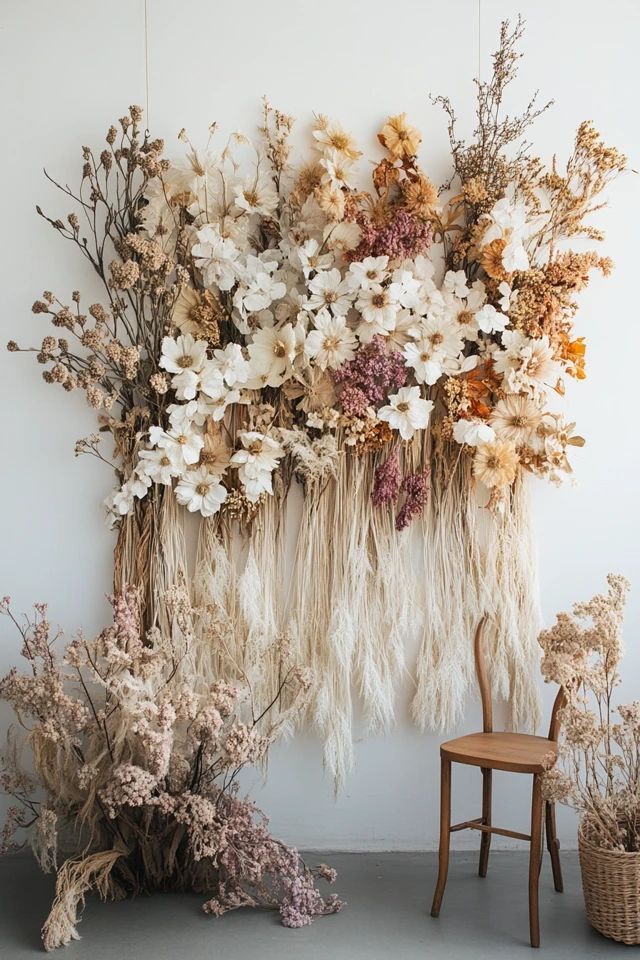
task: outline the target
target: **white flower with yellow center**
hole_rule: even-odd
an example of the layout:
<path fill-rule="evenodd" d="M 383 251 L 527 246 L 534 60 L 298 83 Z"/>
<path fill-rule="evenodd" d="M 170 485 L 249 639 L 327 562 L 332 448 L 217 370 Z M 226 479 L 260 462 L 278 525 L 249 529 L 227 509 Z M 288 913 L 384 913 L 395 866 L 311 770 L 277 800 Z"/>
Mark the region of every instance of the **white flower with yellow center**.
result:
<path fill-rule="evenodd" d="M 296 335 L 292 326 L 289 322 L 280 328 L 272 327 L 266 327 L 257 331 L 248 347 L 250 361 L 253 378 L 259 378 L 264 385 L 274 387 L 280 386 L 286 378 L 287 373 L 296 355 Z"/>
<path fill-rule="evenodd" d="M 285 450 L 278 442 L 256 431 L 247 431 L 238 434 L 243 448 L 235 452 L 229 462 L 238 469 L 238 475 L 243 487 L 245 495 L 250 502 L 256 502 L 262 493 L 272 494 L 272 472 L 277 468 L 279 460 L 285 455 Z"/>
<path fill-rule="evenodd" d="M 189 512 L 200 512 L 205 518 L 216 514 L 227 497 L 227 490 L 219 481 L 219 477 L 209 472 L 205 465 L 196 470 L 187 472 L 181 479 L 176 487 L 175 494 L 178 503 L 186 507 Z"/>
<path fill-rule="evenodd" d="M 143 474 L 148 477 L 154 482 L 166 485 L 170 485 L 174 477 L 180 475 L 181 470 L 168 455 L 167 451 L 161 447 L 156 449 L 147 449 L 140 451 L 137 469 L 139 474 Z"/>
<path fill-rule="evenodd" d="M 272 178 L 266 175 L 257 173 L 255 178 L 235 186 L 234 190 L 236 207 L 250 214 L 256 214 L 270 218 L 277 208 L 279 200 Z"/>
<path fill-rule="evenodd" d="M 223 349 L 216 349 L 214 352 L 214 359 L 217 364 L 223 378 L 227 385 L 231 387 L 244 384 L 248 380 L 250 373 L 250 365 L 245 358 L 240 344 L 236 343 L 230 343 Z"/>
<path fill-rule="evenodd" d="M 392 429 L 397 429 L 403 440 L 410 440 L 417 430 L 424 429 L 428 426 L 429 418 L 434 405 L 432 401 L 423 399 L 420 395 L 420 387 L 402 387 L 398 393 L 389 397 L 390 403 L 378 410 L 378 418 L 387 422 Z"/>
<path fill-rule="evenodd" d="M 203 437 L 192 428 L 183 430 L 173 429 L 166 431 L 158 426 L 152 426 L 149 431 L 149 438 L 152 445 L 166 451 L 167 455 L 178 469 L 182 469 L 197 462 L 204 443 Z"/>
<path fill-rule="evenodd" d="M 389 288 L 378 285 L 374 285 L 361 291 L 355 305 L 362 317 L 362 322 L 358 330 L 358 336 L 364 342 L 370 341 L 375 334 L 385 335 L 394 328 L 397 315 L 400 309 L 400 305 Z"/>
<path fill-rule="evenodd" d="M 418 383 L 434 384 L 443 375 L 442 356 L 434 352 L 430 343 L 423 339 L 416 342 L 408 342 L 402 351 L 405 358 L 405 365 L 413 369 L 415 378 Z"/>
<path fill-rule="evenodd" d="M 352 331 L 348 328 L 344 317 L 332 317 L 327 310 L 322 310 L 315 317 L 315 329 L 310 332 L 306 338 L 304 349 L 307 356 L 313 358 L 322 371 L 327 368 L 336 369 L 354 356 L 357 344 L 356 338 Z"/>
<path fill-rule="evenodd" d="M 330 148 L 325 151 L 323 158 L 320 161 L 320 166 L 324 168 L 325 172 L 323 180 L 338 188 L 347 187 L 351 187 L 351 181 L 353 161 L 335 149 Z"/>
<path fill-rule="evenodd" d="M 167 336 L 162 339 L 162 353 L 159 364 L 163 369 L 172 374 L 172 385 L 178 395 L 182 399 L 190 400 L 194 398 L 198 388 L 199 376 L 206 359 L 207 345 L 206 341 L 197 340 L 190 334 L 179 335 L 176 339 Z"/>
<path fill-rule="evenodd" d="M 342 279 L 339 269 L 334 268 L 318 272 L 307 284 L 309 293 L 307 304 L 308 309 L 313 311 L 325 308 L 330 309 L 334 315 L 346 315 L 352 303 L 352 293 L 348 283 Z"/>
<path fill-rule="evenodd" d="M 368 257 L 361 261 L 355 261 L 350 264 L 347 278 L 350 285 L 355 289 L 360 289 L 365 290 L 381 285 L 387 277 L 388 256 L 381 256 L 379 257 Z"/>
<path fill-rule="evenodd" d="M 433 313 L 427 316 L 420 322 L 420 338 L 428 344 L 434 357 L 441 360 L 457 357 L 464 348 L 464 342 L 459 324 L 454 321 L 446 314 Z"/>
<path fill-rule="evenodd" d="M 306 280 L 312 272 L 325 271 L 332 267 L 334 259 L 332 252 L 321 252 L 321 247 L 319 243 L 316 239 L 308 239 L 299 247 L 295 249 L 295 255 L 302 269 Z"/>

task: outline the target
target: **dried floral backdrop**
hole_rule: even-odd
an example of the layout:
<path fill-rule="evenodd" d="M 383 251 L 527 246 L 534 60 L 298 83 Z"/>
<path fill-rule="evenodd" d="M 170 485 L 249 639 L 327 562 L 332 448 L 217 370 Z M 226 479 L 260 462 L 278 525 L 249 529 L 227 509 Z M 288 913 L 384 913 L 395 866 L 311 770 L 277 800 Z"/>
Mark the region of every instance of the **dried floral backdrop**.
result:
<path fill-rule="evenodd" d="M 316 682 L 305 715 L 324 737 L 326 764 L 339 782 L 351 767 L 352 692 L 358 692 L 370 730 L 385 730 L 393 721 L 396 681 L 405 669 L 403 641 L 413 627 L 422 632 L 412 713 L 420 727 L 447 727 L 458 719 L 472 675 L 469 629 L 483 609 L 493 615 L 493 685 L 509 703 L 514 726 L 536 722 L 538 708 L 534 682 L 538 623 L 534 563 L 526 491 L 529 473 L 557 483 L 569 472 L 568 449 L 583 442 L 557 407 L 564 376 L 585 377 L 585 342 L 574 329 L 577 296 L 594 268 L 609 273 L 610 260 L 572 243 L 575 238 L 602 239 L 590 222 L 610 181 L 625 168 L 625 157 L 603 143 L 591 123 L 581 124 L 567 165 L 547 167 L 531 153 L 523 134 L 542 111 L 533 100 L 519 117 L 502 113 L 503 92 L 516 73 L 522 22 L 503 26 L 490 80 L 477 86 L 477 127 L 470 142 L 459 139 L 451 102 L 438 98 L 449 119 L 452 179 L 437 189 L 418 163 L 421 135 L 404 114 L 389 118 L 379 133 L 381 153 L 366 189 L 360 185 L 367 167 L 351 135 L 335 120 L 315 117 L 309 156 L 295 162 L 290 149 L 291 118 L 266 104 L 257 142 L 235 134 L 220 148 L 215 124 L 206 150 L 196 150 L 183 130 L 184 159 L 168 161 L 162 142 L 144 131 L 139 107 L 109 129 L 102 152 L 84 148 L 81 189 L 62 188 L 77 204 L 66 220 L 44 217 L 91 262 L 104 285 L 105 301 L 84 307 L 76 291 L 69 302 L 47 291 L 33 307 L 57 328 L 36 351 L 47 381 L 82 391 L 99 414 L 100 430 L 77 443 L 76 451 L 113 461 L 119 481 L 106 507 L 117 528 L 114 587 L 140 586 L 144 628 L 172 628 L 163 597 L 179 582 L 189 583 L 197 642 L 206 650 L 211 677 L 235 682 L 249 676 L 258 701 L 270 702 L 280 688 L 281 648 L 312 671 Z M 285 578 L 288 495 L 295 484 L 305 495 L 292 573 Z M 201 517 L 196 570 L 187 569 L 181 506 Z M 416 570 L 408 544 L 411 526 L 421 537 L 423 565 Z M 104 450 L 103 436 L 113 440 L 113 454 Z"/>

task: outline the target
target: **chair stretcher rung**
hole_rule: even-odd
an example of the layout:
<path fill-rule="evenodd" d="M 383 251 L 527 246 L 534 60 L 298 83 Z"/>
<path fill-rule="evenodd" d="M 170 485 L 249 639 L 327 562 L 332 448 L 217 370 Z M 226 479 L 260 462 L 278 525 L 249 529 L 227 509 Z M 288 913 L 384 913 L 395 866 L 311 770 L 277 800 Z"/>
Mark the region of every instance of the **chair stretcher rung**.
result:
<path fill-rule="evenodd" d="M 532 837 L 528 834 L 501 828 L 482 823 L 482 817 L 477 819 L 461 822 L 450 827 L 450 832 L 456 832 L 465 829 L 475 829 L 487 833 L 502 835 L 510 838 L 524 840 L 530 843 Z"/>

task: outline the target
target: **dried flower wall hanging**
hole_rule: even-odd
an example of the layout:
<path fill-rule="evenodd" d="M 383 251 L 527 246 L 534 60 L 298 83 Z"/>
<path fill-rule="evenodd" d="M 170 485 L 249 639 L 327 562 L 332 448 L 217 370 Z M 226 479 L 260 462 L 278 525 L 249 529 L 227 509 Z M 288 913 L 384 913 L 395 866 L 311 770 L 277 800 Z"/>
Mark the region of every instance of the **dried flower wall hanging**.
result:
<path fill-rule="evenodd" d="M 567 455 L 583 442 L 556 407 L 566 377 L 585 378 L 585 342 L 575 329 L 576 297 L 594 269 L 609 273 L 609 259 L 570 248 L 574 238 L 602 239 L 590 222 L 610 181 L 625 169 L 625 157 L 604 143 L 590 122 L 580 125 L 568 164 L 546 166 L 530 152 L 522 137 L 542 110 L 534 101 L 517 117 L 502 114 L 504 91 L 515 75 L 523 23 L 503 24 L 490 81 L 477 83 L 477 126 L 470 143 L 459 138 L 450 100 L 436 98 L 448 115 L 453 170 L 450 182 L 437 190 L 417 160 L 422 137 L 404 113 L 388 119 L 378 136 L 382 153 L 363 187 L 360 149 L 340 123 L 316 116 L 309 155 L 296 161 L 289 142 L 293 120 L 265 102 L 263 123 L 255 143 L 236 133 L 221 147 L 214 124 L 207 150 L 197 151 L 182 130 L 186 156 L 176 162 L 165 159 L 163 142 L 141 132 L 142 110 L 135 108 L 109 131 L 101 153 L 83 147 L 82 183 L 67 221 L 45 218 L 90 261 L 104 284 L 105 302 L 84 307 L 77 292 L 68 303 L 47 291 L 33 309 L 50 317 L 56 330 L 36 351 L 47 381 L 84 392 L 100 418 L 100 432 L 78 442 L 77 451 L 103 457 L 100 436 L 112 438 L 118 483 L 106 507 L 118 529 L 114 589 L 132 583 L 141 586 L 144 624 L 168 629 L 161 598 L 187 571 L 179 506 L 202 518 L 197 567 L 189 582 L 203 638 L 215 649 L 215 674 L 234 682 L 246 672 L 259 673 L 260 695 L 268 700 L 278 688 L 278 660 L 270 652 L 276 639 L 285 635 L 316 680 L 307 716 L 324 737 L 326 764 L 339 781 L 351 764 L 352 697 L 358 693 L 370 730 L 385 730 L 393 722 L 396 682 L 404 670 L 404 638 L 417 624 L 422 634 L 412 712 L 420 727 L 446 728 L 459 718 L 473 671 L 469 633 L 482 610 L 492 615 L 493 686 L 509 701 L 513 725 L 533 724 L 537 717 L 536 670 L 537 596 L 525 478 L 530 474 L 558 483 L 571 469 Z M 297 484 L 304 496 L 293 571 L 284 577 L 288 493 Z M 417 569 L 411 538 L 422 543 L 423 566 Z"/>

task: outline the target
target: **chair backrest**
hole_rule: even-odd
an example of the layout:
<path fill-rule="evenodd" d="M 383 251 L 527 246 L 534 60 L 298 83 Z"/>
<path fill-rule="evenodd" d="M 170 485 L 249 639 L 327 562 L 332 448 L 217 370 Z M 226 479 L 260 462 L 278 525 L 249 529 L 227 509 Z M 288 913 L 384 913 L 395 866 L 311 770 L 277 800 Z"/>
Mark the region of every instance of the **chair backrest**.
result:
<path fill-rule="evenodd" d="M 488 618 L 485 613 L 478 624 L 475 632 L 474 643 L 474 652 L 476 673 L 481 697 L 483 724 L 483 732 L 493 732 L 493 716 L 491 690 L 491 683 L 487 672 L 484 654 L 484 631 Z M 564 689 L 560 686 L 552 708 L 548 739 L 554 742 L 558 740 L 561 726 L 560 717 L 560 712 L 566 701 L 566 695 Z"/>

